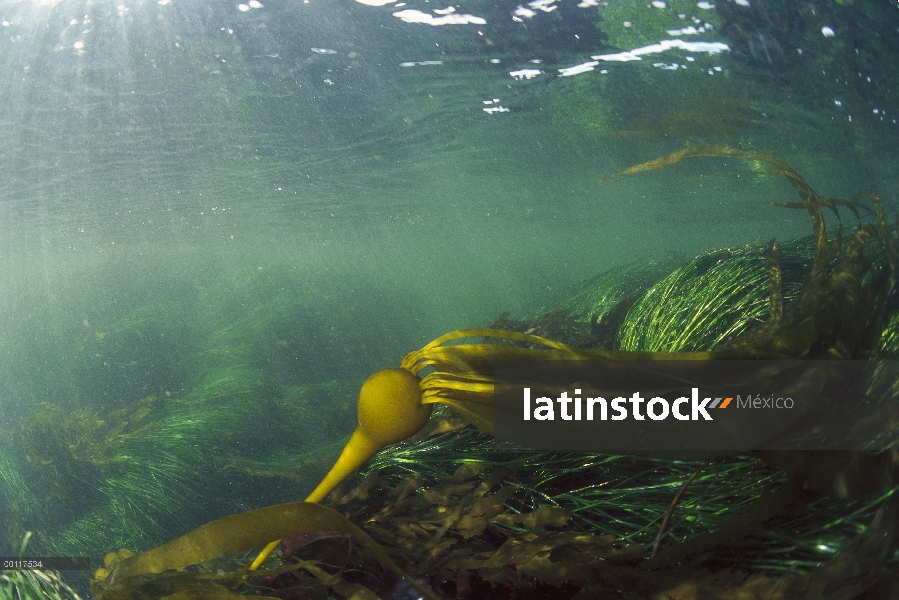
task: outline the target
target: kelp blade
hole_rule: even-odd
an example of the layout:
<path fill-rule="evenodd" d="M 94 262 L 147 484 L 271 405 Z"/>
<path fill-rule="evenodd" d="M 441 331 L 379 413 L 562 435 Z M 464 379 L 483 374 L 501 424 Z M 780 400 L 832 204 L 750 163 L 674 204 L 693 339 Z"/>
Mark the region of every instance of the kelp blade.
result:
<path fill-rule="evenodd" d="M 346 534 L 378 560 L 382 566 L 401 577 L 406 576 L 377 543 L 340 513 L 330 508 L 313 503 L 297 502 L 277 505 L 226 517 L 206 524 L 166 544 L 123 560 L 115 566 L 107 579 L 95 582 L 92 590 L 100 600 L 104 599 L 104 592 L 110 591 L 110 596 L 129 588 L 129 580 L 136 576 L 161 573 L 168 570 L 181 569 L 218 557 L 246 551 L 263 546 L 272 540 L 324 529 L 336 530 Z"/>

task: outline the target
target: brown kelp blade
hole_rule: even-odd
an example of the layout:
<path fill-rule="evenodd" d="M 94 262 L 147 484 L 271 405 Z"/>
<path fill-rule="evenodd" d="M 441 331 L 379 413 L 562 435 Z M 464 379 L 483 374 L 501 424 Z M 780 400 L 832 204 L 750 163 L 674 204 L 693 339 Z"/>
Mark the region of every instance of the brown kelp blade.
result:
<path fill-rule="evenodd" d="M 813 265 L 803 292 L 805 302 L 822 289 L 827 273 L 829 254 L 839 251 L 839 242 L 832 247 L 829 243 L 822 208 L 826 208 L 839 217 L 838 209 L 842 207 L 848 209 L 860 220 L 860 209 L 875 215 L 880 224 L 878 233 L 883 238 L 891 265 L 896 262 L 891 236 L 883 225 L 882 214 L 861 202 L 861 194 L 851 199 L 840 197 L 826 197 L 816 192 L 797 170 L 781 159 L 764 153 L 750 152 L 726 145 L 701 145 L 683 149 L 649 161 L 632 166 L 617 174 L 603 178 L 600 183 L 604 183 L 615 176 L 632 174 L 665 168 L 687 159 L 702 157 L 735 157 L 746 161 L 767 163 L 775 168 L 757 172 L 761 174 L 774 174 L 783 176 L 794 186 L 802 202 L 790 202 L 768 201 L 775 206 L 806 210 L 812 222 L 816 245 Z M 880 203 L 875 199 L 875 205 Z"/>
<path fill-rule="evenodd" d="M 170 570 L 178 570 L 219 557 L 247 551 L 263 546 L 272 540 L 319 530 L 332 530 L 344 533 L 371 554 L 386 569 L 401 577 L 405 577 L 403 572 L 377 543 L 340 513 L 330 508 L 313 503 L 298 502 L 277 505 L 226 517 L 206 524 L 166 544 L 126 559 L 116 564 L 105 579 L 94 583 L 94 593 L 101 600 L 105 597 L 121 597 L 135 591 L 146 576 Z M 418 590 L 421 594 L 433 599 L 434 595 L 426 590 Z"/>
<path fill-rule="evenodd" d="M 686 159 L 701 157 L 718 157 L 734 155 L 745 154 L 744 150 L 730 146 L 724 145 L 706 144 L 683 149 L 661 157 L 630 167 L 615 175 L 604 177 L 600 182 L 601 184 L 618 175 L 628 175 L 646 171 L 655 170 L 667 167 Z"/>

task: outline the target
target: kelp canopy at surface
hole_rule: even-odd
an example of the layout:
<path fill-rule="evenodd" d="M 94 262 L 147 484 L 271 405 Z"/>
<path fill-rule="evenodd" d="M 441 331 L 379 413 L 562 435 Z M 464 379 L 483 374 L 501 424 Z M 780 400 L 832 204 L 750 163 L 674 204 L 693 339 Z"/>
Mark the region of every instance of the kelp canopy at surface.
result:
<path fill-rule="evenodd" d="M 567 595 L 597 593 L 609 585 L 632 584 L 635 597 L 647 597 L 667 589 L 673 598 L 687 591 L 674 589 L 685 579 L 700 577 L 686 558 L 719 545 L 728 546 L 727 535 L 739 540 L 770 520 L 790 516 L 819 494 L 833 494 L 832 480 L 851 475 L 841 489 L 846 499 L 874 492 L 880 498 L 867 508 L 885 501 L 867 529 L 832 562 L 804 577 L 789 574 L 779 579 L 732 580 L 728 583 L 747 592 L 777 589 L 769 597 L 816 597 L 823 588 L 897 589 L 872 556 L 891 557 L 895 525 L 886 517 L 897 480 L 891 461 L 875 456 L 825 456 L 819 463 L 774 454 L 770 462 L 787 467 L 791 483 L 746 508 L 734 523 L 647 560 L 643 547 L 620 550 L 613 545 L 614 540 L 595 535 L 552 531 L 568 522 L 567 514 L 538 510 L 516 517 L 503 507 L 513 490 L 500 487 L 503 474 L 479 480 L 483 467 L 459 471 L 440 484 L 453 486 L 468 481 L 466 501 L 445 491 L 419 491 L 425 503 L 399 506 L 403 498 L 416 499 L 415 483 L 398 486 L 386 511 L 401 518 L 370 518 L 359 525 L 384 543 L 386 552 L 403 558 L 407 571 L 425 575 L 414 564 L 441 564 L 458 573 L 479 572 L 482 579 L 501 586 L 503 567 L 533 582 L 567 587 Z M 802 202 L 771 204 L 808 211 L 814 227 L 810 265 L 800 290 L 784 293 L 779 245 L 772 241 L 766 251 L 766 281 L 768 288 L 767 319 L 755 328 L 720 331 L 720 336 L 697 341 L 710 347 L 671 356 L 694 358 L 867 358 L 879 355 L 894 318 L 893 274 L 896 264 L 895 240 L 876 196 L 870 208 L 859 199 L 827 198 L 816 193 L 792 167 L 773 157 L 723 146 L 696 146 L 625 170 L 622 176 L 660 168 L 694 157 L 732 157 L 771 165 L 767 172 L 785 176 L 798 191 Z M 468 330 L 446 335 L 405 358 L 402 366 L 416 373 L 426 366 L 434 368 L 421 383 L 423 401 L 448 404 L 482 430 L 490 431 L 491 362 L 498 357 L 615 358 L 662 356 L 658 353 L 579 349 L 526 334 L 489 330 Z M 94 585 L 99 598 L 116 598 L 144 592 L 173 598 L 189 589 L 193 597 L 227 597 L 226 585 L 248 575 L 243 569 L 214 576 L 182 573 L 156 580 L 150 574 L 211 560 L 225 554 L 249 550 L 263 542 L 248 534 L 262 513 L 256 511 L 211 524 L 165 546 L 117 563 L 110 559 L 111 574 Z M 294 571 L 294 584 L 322 591 L 323 586 L 340 595 L 370 597 L 371 590 L 361 583 L 351 584 L 342 568 L 329 579 L 316 555 L 309 559 L 282 557 L 273 571 L 254 572 L 253 586 L 266 586 L 266 578 Z M 387 556 L 334 511 L 327 521 L 278 531 L 281 537 L 318 528 L 336 531 L 379 556 Z M 425 514 L 434 504 L 452 509 L 418 545 L 383 528 L 411 522 L 429 522 Z M 874 215 L 874 223 L 859 223 L 845 242 L 842 223 L 834 239 L 829 239 L 822 208 L 836 213 L 842 206 L 860 218 L 863 210 Z M 357 515 L 371 510 L 368 483 L 336 503 L 339 507 L 360 498 L 368 508 L 354 509 Z M 507 344 L 445 344 L 470 336 L 484 336 Z M 491 522 L 513 526 L 503 544 Z M 860 569 L 868 569 L 871 576 L 864 584 L 852 583 Z M 732 310 L 727 306 L 712 304 L 704 310 Z M 455 593 L 461 596 L 464 578 L 456 581 Z M 399 574 L 388 562 L 378 559 L 386 570 Z M 871 260 L 878 251 L 883 258 L 874 267 Z M 712 583 L 704 581 L 690 589 L 694 592 Z M 755 306 L 737 303 L 737 311 Z M 481 546 L 466 545 L 465 540 L 476 540 Z M 728 322 L 710 320 L 709 326 Z"/>

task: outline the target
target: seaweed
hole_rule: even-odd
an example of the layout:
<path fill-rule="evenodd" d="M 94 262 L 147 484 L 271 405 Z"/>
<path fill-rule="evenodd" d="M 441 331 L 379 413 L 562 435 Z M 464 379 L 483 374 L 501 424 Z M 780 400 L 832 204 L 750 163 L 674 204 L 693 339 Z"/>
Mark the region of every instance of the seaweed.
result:
<path fill-rule="evenodd" d="M 34 599 L 57 600 L 81 600 L 81 596 L 70 586 L 63 579 L 60 572 L 56 570 L 9 570 L 1 569 L 0 574 L 0 600 L 30 600 Z M 19 545 L 18 556 L 23 557 L 34 532 L 28 531 L 22 537 L 22 541 Z"/>
<path fill-rule="evenodd" d="M 889 453 L 765 452 L 757 456 L 786 474 L 786 483 L 762 491 L 736 509 L 723 509 L 731 519 L 716 529 L 652 552 L 650 548 L 666 538 L 667 524 L 646 532 L 649 544 L 618 545 L 615 535 L 569 529 L 574 510 L 546 505 L 515 511 L 508 507 L 518 488 L 507 481 L 512 465 L 494 469 L 468 460 L 426 488 L 414 477 L 401 480 L 383 495 L 372 494 L 379 477 L 373 473 L 350 493 L 331 495 L 332 501 L 364 525 L 367 535 L 340 515 L 315 506 L 381 449 L 416 434 L 426 424 L 433 404 L 447 405 L 482 432 L 492 433 L 493 362 L 498 359 L 538 358 L 552 360 L 671 358 L 694 360 L 753 358 L 866 359 L 877 356 L 892 305 L 896 252 L 892 229 L 887 225 L 879 198 L 871 195 L 872 208 L 861 200 L 820 196 L 793 168 L 775 157 L 717 144 L 692 147 L 625 169 L 623 176 L 669 167 L 689 158 L 728 157 L 771 166 L 761 173 L 783 175 L 798 192 L 801 202 L 769 202 L 776 206 L 807 211 L 812 222 L 811 259 L 799 288 L 789 288 L 779 242 L 742 252 L 758 266 L 731 265 L 731 281 L 753 280 L 765 293 L 747 298 L 734 312 L 750 313 L 743 321 L 696 321 L 693 338 L 715 328 L 715 335 L 696 341 L 704 349 L 678 352 L 584 349 L 523 332 L 489 329 L 454 331 L 407 355 L 399 368 L 376 372 L 364 385 L 359 399 L 359 425 L 336 465 L 306 502 L 272 507 L 213 522 L 167 544 L 98 571 L 93 588 L 100 599 L 154 591 L 155 596 L 189 590 L 193 597 L 231 597 L 221 582 L 276 596 L 280 592 L 265 587 L 289 572 L 304 594 L 315 579 L 339 595 L 366 597 L 406 585 L 429 597 L 435 593 L 413 576 L 427 577 L 431 587 L 462 597 L 475 587 L 511 597 L 544 585 L 555 586 L 567 596 L 591 597 L 624 589 L 637 598 L 665 592 L 671 597 L 706 596 L 723 586 L 735 593 L 817 599 L 828 589 L 848 598 L 899 588 L 886 563 L 895 548 L 898 471 Z M 871 517 L 868 526 L 829 561 L 806 574 L 746 575 L 732 569 L 719 573 L 705 568 L 748 548 L 775 547 L 757 538 L 762 531 L 788 531 L 809 514 L 809 505 L 832 497 L 861 504 L 854 518 Z M 184 571 L 156 578 L 152 574 L 185 567 L 256 547 L 277 536 L 285 538 L 280 557 L 270 557 L 282 540 L 272 541 L 248 568 L 198 577 Z M 349 540 L 352 558 L 335 565 L 303 549 L 317 541 L 344 536 Z M 842 221 L 832 241 L 824 221 L 824 208 L 838 217 L 846 209 L 859 221 L 845 242 Z M 365 571 L 373 560 L 381 566 L 370 572 L 381 584 L 352 582 L 349 573 Z M 702 256 L 692 269 L 714 274 L 716 261 Z M 720 313 L 729 307 L 713 298 L 698 313 Z M 568 317 L 560 313 L 544 321 L 558 329 Z M 594 485 L 570 493 L 571 498 L 589 497 Z M 386 560 L 385 548 L 402 562 L 403 568 Z M 683 479 L 698 471 L 695 463 L 685 466 Z M 289 511 L 287 522 L 275 522 L 277 511 Z M 592 525 L 600 529 L 606 522 L 600 517 Z M 862 212 L 875 219 L 862 224 Z M 533 498 L 540 486 L 529 485 Z"/>
<path fill-rule="evenodd" d="M 767 248 L 757 244 L 739 248 L 725 248 L 704 253 L 675 270 L 640 296 L 629 310 L 622 326 L 618 330 L 618 347 L 623 350 L 683 352 L 710 350 L 729 340 L 736 339 L 777 312 L 781 320 L 784 302 L 789 303 L 797 297 L 809 265 L 803 260 L 810 246 L 807 242 L 799 242 L 774 255 Z M 777 294 L 770 294 L 770 286 L 777 286 Z"/>

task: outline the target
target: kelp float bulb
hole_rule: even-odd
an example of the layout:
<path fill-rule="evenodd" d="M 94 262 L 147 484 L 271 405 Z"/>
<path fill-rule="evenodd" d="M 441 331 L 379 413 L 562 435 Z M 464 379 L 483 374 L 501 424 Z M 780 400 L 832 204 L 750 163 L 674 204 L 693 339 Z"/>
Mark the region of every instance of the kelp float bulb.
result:
<path fill-rule="evenodd" d="M 366 380 L 360 391 L 358 403 L 358 426 L 332 469 L 305 501 L 310 502 L 319 502 L 336 486 L 366 462 L 382 448 L 401 441 L 417 433 L 429 419 L 433 408 L 432 404 L 422 405 L 419 378 L 408 370 L 399 367 L 377 371 Z"/>
<path fill-rule="evenodd" d="M 367 379 L 360 390 L 357 409 L 359 423 L 334 466 L 304 502 L 319 503 L 340 483 L 369 460 L 373 455 L 386 446 L 399 442 L 417 433 L 429 419 L 433 408 L 433 404 L 423 405 L 419 378 L 408 370 L 401 368 L 378 370 Z M 256 570 L 283 540 L 275 540 L 266 546 L 249 566 L 249 570 Z"/>
<path fill-rule="evenodd" d="M 423 405 L 419 378 L 408 370 L 401 368 L 391 368 L 375 372 L 363 384 L 359 394 L 357 410 L 359 423 L 334 466 L 304 502 L 319 503 L 340 483 L 369 460 L 373 455 L 386 446 L 399 442 L 417 433 L 429 419 L 433 408 L 433 404 Z M 275 540 L 266 546 L 251 564 L 249 570 L 256 570 L 283 540 Z"/>

